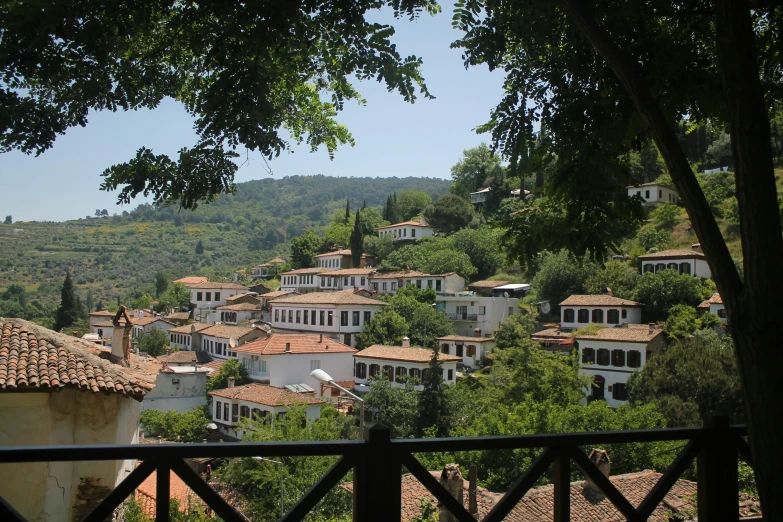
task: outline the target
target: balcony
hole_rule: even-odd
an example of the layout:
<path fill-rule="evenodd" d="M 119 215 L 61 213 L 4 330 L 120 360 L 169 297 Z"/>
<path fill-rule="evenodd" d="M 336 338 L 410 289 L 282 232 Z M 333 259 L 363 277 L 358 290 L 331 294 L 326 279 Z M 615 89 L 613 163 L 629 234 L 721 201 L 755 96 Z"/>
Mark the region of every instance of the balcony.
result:
<path fill-rule="evenodd" d="M 478 317 L 478 314 L 458 313 L 450 313 L 446 313 L 450 320 L 455 321 L 477 321 Z"/>
<path fill-rule="evenodd" d="M 505 519 L 515 505 L 540 478 L 552 468 L 554 520 L 560 522 L 570 520 L 570 485 L 572 465 L 582 470 L 629 521 L 646 521 L 693 460 L 697 462 L 697 506 L 699 522 L 738 520 L 738 456 L 752 465 L 745 426 L 729 426 L 727 417 L 716 416 L 709 419 L 704 428 L 692 428 L 434 439 L 391 439 L 389 429 L 381 425 L 372 426 L 367 441 L 137 445 L 72 446 L 0 448 L 0 463 L 136 460 L 142 461 L 83 521 L 104 521 L 153 471 L 157 470 L 157 521 L 169 521 L 170 470 L 177 475 L 225 522 L 246 520 L 184 462 L 184 458 L 228 458 L 257 456 L 278 457 L 330 455 L 337 457 L 335 464 L 280 520 L 299 521 L 353 469 L 354 521 L 400 522 L 402 470 L 403 466 L 460 522 L 475 522 L 475 518 L 429 472 L 415 457 L 419 453 L 450 451 L 503 450 L 522 448 L 542 448 L 541 452 L 484 518 L 482 522 L 499 522 Z M 684 441 L 683 449 L 638 506 L 633 506 L 587 456 L 582 449 L 604 444 L 642 443 L 657 441 Z M 0 499 L 1 520 L 25 520 L 4 500 Z"/>

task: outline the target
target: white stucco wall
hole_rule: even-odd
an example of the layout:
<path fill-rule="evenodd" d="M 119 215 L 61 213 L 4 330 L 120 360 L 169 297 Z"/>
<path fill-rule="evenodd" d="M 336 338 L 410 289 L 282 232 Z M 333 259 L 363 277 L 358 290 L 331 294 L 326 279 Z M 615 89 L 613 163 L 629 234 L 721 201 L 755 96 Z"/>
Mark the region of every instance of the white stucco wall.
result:
<path fill-rule="evenodd" d="M 0 446 L 72 445 L 77 444 L 128 444 L 138 442 L 138 428 L 141 403 L 115 394 L 107 395 L 66 389 L 55 393 L 0 393 L 0 418 L 14 421 L 0 423 Z M 84 479 L 111 489 L 134 469 L 136 461 L 126 461 L 95 461 L 52 463 L 3 464 L 0 476 L 0 495 L 30 521 L 67 521 L 72 519 L 72 507 L 78 499 L 78 487 Z"/>
<path fill-rule="evenodd" d="M 153 409 L 165 412 L 171 410 L 179 412 L 189 411 L 194 407 L 206 405 L 206 388 L 207 372 L 178 373 L 160 372 L 156 379 L 154 388 L 145 397 L 141 407 L 142 411 L 149 409 Z"/>
<path fill-rule="evenodd" d="M 465 296 L 444 296 L 437 298 L 437 309 L 446 312 L 454 324 L 456 335 L 467 336 L 473 336 L 476 328 L 481 329 L 481 336 L 492 337 L 499 327 L 500 323 L 508 317 L 519 312 L 519 298 Z M 467 306 L 467 311 L 464 315 L 457 313 L 458 307 Z"/>
<path fill-rule="evenodd" d="M 607 307 L 583 306 L 563 306 L 561 309 L 561 328 L 567 329 L 580 328 L 588 324 L 602 324 L 606 326 L 616 326 L 623 323 L 634 324 L 641 324 L 641 307 L 635 307 L 609 306 Z M 586 308 L 589 312 L 589 323 L 579 323 L 578 311 Z M 609 310 L 618 310 L 619 323 L 608 323 L 608 314 Z M 593 310 L 603 310 L 603 322 L 593 323 Z M 574 322 L 569 322 L 565 321 L 565 312 L 568 308 L 574 311 Z M 626 317 L 623 317 L 623 309 L 626 313 Z"/>
<path fill-rule="evenodd" d="M 676 191 L 668 187 L 660 185 L 646 185 L 648 186 L 634 187 L 628 187 L 628 195 L 631 196 L 638 195 L 644 199 L 645 205 L 673 204 L 677 204 L 679 200 Z"/>
<path fill-rule="evenodd" d="M 282 303 L 272 306 L 271 321 L 274 331 L 281 333 L 321 333 L 337 339 L 341 342 L 354 346 L 356 335 L 364 331 L 365 322 L 365 312 L 370 312 L 370 319 L 384 307 L 380 305 L 347 305 L 343 306 L 327 305 L 287 304 Z M 341 314 L 344 310 L 348 312 L 348 326 L 341 326 Z M 284 323 L 282 320 L 282 312 L 288 313 L 291 309 L 294 322 L 288 321 L 288 314 Z M 353 325 L 353 311 L 359 311 L 359 325 Z M 312 325 L 311 316 L 312 310 L 316 311 L 316 325 Z M 328 314 L 331 310 L 333 314 L 332 326 L 328 325 Z M 324 325 L 320 324 L 320 311 L 324 311 Z M 308 324 L 304 323 L 304 312 L 308 312 Z M 296 312 L 300 311 L 300 321 L 296 322 Z M 350 341 L 346 342 L 345 334 L 350 334 Z"/>
<path fill-rule="evenodd" d="M 325 371 L 336 381 L 349 381 L 353 379 L 353 352 L 338 353 L 289 354 L 259 355 L 259 360 L 266 362 L 266 372 L 249 372 L 250 379 L 257 381 L 267 381 L 270 386 L 282 388 L 290 384 L 307 384 L 315 390 L 316 396 L 320 396 L 321 383 L 309 375 L 313 369 L 319 368 Z M 238 356 L 240 363 L 245 365 L 245 361 L 250 359 L 253 355 L 239 351 Z"/>
<path fill-rule="evenodd" d="M 495 341 L 476 342 L 474 341 L 452 341 L 438 341 L 441 347 L 441 353 L 452 355 L 460 355 L 457 350 L 457 345 L 462 345 L 462 364 L 471 368 L 477 368 L 477 362 L 488 355 L 496 345 Z M 470 357 L 467 355 L 469 346 L 475 346 L 475 357 Z"/>
<path fill-rule="evenodd" d="M 241 413 L 241 407 L 246 406 L 250 409 L 251 415 L 253 409 L 269 412 L 270 418 L 273 426 L 278 414 L 287 412 L 288 408 L 284 406 L 269 406 L 255 403 L 243 400 L 234 400 L 213 396 L 211 406 L 210 417 L 217 423 L 219 432 L 241 439 L 246 432 L 235 427 L 242 423 L 242 417 L 238 417 L 237 422 L 233 422 L 231 413 L 226 421 L 223 415 L 219 420 L 216 416 L 216 412 L 217 402 L 233 405 L 238 403 Z M 321 403 L 314 405 L 310 405 L 305 408 L 305 415 L 308 421 L 315 421 L 320 417 Z"/>
<path fill-rule="evenodd" d="M 662 269 L 655 267 L 663 262 L 667 270 L 669 264 L 674 263 L 678 264 L 678 271 L 683 272 L 680 268 L 680 264 L 685 263 L 690 266 L 690 275 L 701 278 L 711 279 L 711 271 L 706 260 L 698 258 L 687 259 L 679 258 L 669 258 L 661 257 L 657 258 L 641 259 L 641 273 L 643 274 L 647 271 L 657 271 Z M 653 265 L 653 269 L 646 268 L 646 265 Z"/>
<path fill-rule="evenodd" d="M 420 372 L 425 369 L 429 368 L 429 362 L 412 362 L 392 360 L 386 360 L 374 358 L 354 357 L 354 376 L 356 365 L 360 363 L 366 364 L 367 372 L 365 378 L 355 377 L 351 377 L 355 380 L 356 386 L 356 390 L 364 392 L 369 391 L 370 387 L 365 384 L 370 378 L 369 368 L 371 364 L 378 364 L 381 372 L 384 366 L 390 366 L 394 368 L 395 376 L 398 367 L 405 367 L 407 376 L 410 369 L 419 369 Z M 456 383 L 457 361 L 442 362 L 443 376 L 444 383 L 449 385 Z M 405 384 L 396 382 L 396 379 L 391 382 L 392 386 L 399 387 L 405 386 Z M 414 390 L 419 391 L 423 390 L 423 385 L 415 385 Z M 451 379 L 449 379 L 449 372 L 451 372 Z"/>

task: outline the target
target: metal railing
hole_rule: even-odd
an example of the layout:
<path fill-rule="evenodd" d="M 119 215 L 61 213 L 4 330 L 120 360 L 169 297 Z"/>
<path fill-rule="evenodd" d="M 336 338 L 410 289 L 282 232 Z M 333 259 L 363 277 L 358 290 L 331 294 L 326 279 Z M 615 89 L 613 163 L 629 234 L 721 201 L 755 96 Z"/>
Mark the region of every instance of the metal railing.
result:
<path fill-rule="evenodd" d="M 477 314 L 459 313 L 446 313 L 450 320 L 454 320 L 475 321 L 479 318 Z"/>
<path fill-rule="evenodd" d="M 246 520 L 185 463 L 184 458 L 210 457 L 215 458 L 249 457 L 260 455 L 281 457 L 339 455 L 338 460 L 326 473 L 280 520 L 299 521 L 353 468 L 354 474 L 354 521 L 399 522 L 401 515 L 401 490 L 403 465 L 460 522 L 477 521 L 415 457 L 416 453 L 541 448 L 542 452 L 498 501 L 481 522 L 501 522 L 517 503 L 549 468 L 553 466 L 554 522 L 570 521 L 570 484 L 572 463 L 582 470 L 630 522 L 641 522 L 648 518 L 693 460 L 697 461 L 697 506 L 699 522 L 738 520 L 738 456 L 752 465 L 745 426 L 729 426 L 727 416 L 709 417 L 705 427 L 561 434 L 393 440 L 389 428 L 378 424 L 369 430 L 369 438 L 365 441 L 138 445 L 119 445 L 0 448 L 0 463 L 120 460 L 138 459 L 142 461 L 83 521 L 103 521 L 156 469 L 156 522 L 169 521 L 170 470 L 176 474 L 225 522 L 238 522 Z M 638 507 L 631 504 L 585 454 L 581 447 L 594 445 L 670 441 L 687 441 L 684 447 Z M 4 500 L 0 498 L 0 519 L 7 521 L 25 520 Z"/>

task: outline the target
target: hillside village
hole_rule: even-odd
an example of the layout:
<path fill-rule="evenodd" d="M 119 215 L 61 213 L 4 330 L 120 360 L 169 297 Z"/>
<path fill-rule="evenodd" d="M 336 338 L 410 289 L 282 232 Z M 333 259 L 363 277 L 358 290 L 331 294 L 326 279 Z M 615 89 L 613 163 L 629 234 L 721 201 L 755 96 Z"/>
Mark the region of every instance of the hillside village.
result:
<path fill-rule="evenodd" d="M 58 333 L 21 319 L 2 319 L 1 389 L 49 391 L 47 395 L 0 394 L 4 413 L 32 407 L 50 422 L 48 432 L 31 420 L 3 430 L 8 443 L 29 443 L 67 422 L 81 427 L 49 443 L 78 444 L 89 440 L 112 443 L 252 441 L 259 437 L 311 437 L 317 425 L 332 431 L 328 438 L 360 437 L 377 422 L 390 426 L 397 437 L 492 433 L 492 409 L 466 413 L 464 400 L 498 401 L 507 408 L 538 404 L 566 423 L 553 430 L 565 429 L 584 416 L 602 415 L 605 422 L 644 428 L 698 424 L 701 410 L 736 400 L 738 385 L 717 403 L 686 395 L 655 381 L 655 363 L 677 350 L 725 350 L 725 311 L 700 244 L 675 245 L 665 231 L 681 219 L 676 190 L 662 180 L 627 187 L 648 220 L 627 242 L 630 251 L 601 262 L 546 252 L 531 272 L 503 259 L 496 227 L 512 222 L 535 197 L 527 189 L 508 190 L 495 211 L 488 207 L 489 180 L 471 194 L 463 216 L 439 213 L 436 202 L 411 211 L 399 221 L 393 193 L 382 212 L 367 207 L 335 212 L 334 225 L 352 232 L 343 245 L 331 242 L 328 228 L 321 237 L 310 231 L 291 240 L 290 251 L 235 270 L 221 279 L 194 274 L 155 283 L 158 298 L 135 299 L 136 306 L 113 305 L 89 312 L 85 324 L 77 316 Z M 3 496 L 34 518 L 36 511 L 86 513 L 94 504 L 95 492 L 115 484 L 134 467 L 127 462 L 90 472 L 89 481 L 77 471 L 62 470 L 57 481 L 69 494 L 54 502 L 46 485 L 51 470 L 35 466 L 15 469 L 42 487 L 38 498 L 5 486 Z M 272 493 L 257 490 L 242 478 L 240 464 L 217 460 L 192 463 L 221 495 L 259 520 L 274 507 Z M 450 472 L 461 490 L 482 492 L 478 499 L 465 495 L 466 507 L 483 513 L 492 509 L 494 492 L 507 488 L 514 463 L 498 466 L 482 456 L 448 455 L 446 461 L 460 460 L 464 470 Z M 625 463 L 602 449 L 594 458 L 616 463 L 612 482 L 627 495 L 647 483 L 667 462 L 653 456 L 665 446 L 658 442 Z M 435 502 L 414 478 L 405 478 L 403 521 L 421 520 Z M 172 473 L 171 497 L 182 512 L 190 517 L 204 508 L 191 489 Z M 152 516 L 155 510 L 155 483 L 139 485 L 129 509 Z M 352 490 L 350 482 L 328 497 L 325 512 L 344 517 Z M 695 483 L 681 479 L 668 495 L 686 514 Z M 514 509 L 522 521 L 527 510 L 547 509 L 546 485 Z M 67 300 L 76 308 L 78 295 L 67 275 L 59 310 Z M 35 364 L 48 358 L 61 361 L 57 371 Z M 588 494 L 576 482 L 572 487 L 575 504 Z M 446 462 L 438 459 L 430 463 L 436 477 Z M 290 423 L 301 423 L 305 431 L 292 436 Z M 371 236 L 362 215 L 373 216 Z M 106 413 L 84 417 L 84 407 Z M 468 468 L 477 476 L 461 485 Z M 599 511 L 614 509 L 604 500 Z M 659 518 L 672 513 L 660 507 Z"/>

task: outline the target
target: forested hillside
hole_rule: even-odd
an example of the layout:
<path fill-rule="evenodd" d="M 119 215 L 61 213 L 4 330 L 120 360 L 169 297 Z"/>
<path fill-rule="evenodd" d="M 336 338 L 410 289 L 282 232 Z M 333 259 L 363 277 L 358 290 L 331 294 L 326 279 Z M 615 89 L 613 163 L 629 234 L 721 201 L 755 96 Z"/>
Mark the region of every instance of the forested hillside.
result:
<path fill-rule="evenodd" d="M 277 255 L 287 255 L 288 241 L 310 228 L 320 232 L 331 222 L 334 210 L 345 209 L 347 198 L 354 209 L 363 205 L 381 207 L 391 193 L 414 189 L 425 192 L 434 199 L 448 191 L 451 182 L 434 178 L 340 178 L 318 175 L 263 179 L 238 184 L 235 196 L 223 195 L 216 201 L 199 206 L 195 211 L 179 210 L 176 206 L 160 208 L 145 204 L 120 215 L 89 218 L 64 222 L 22 222 L 0 225 L 0 293 L 13 284 L 19 284 L 45 308 L 58 297 L 66 271 L 70 271 L 83 300 L 93 308 L 98 301 L 109 302 L 151 285 L 159 271 L 165 271 L 173 278 L 196 272 L 215 278 L 230 276 L 234 270 L 263 262 Z M 196 253 L 200 241 L 204 253 Z M 97 208 L 96 215 L 109 213 Z"/>

